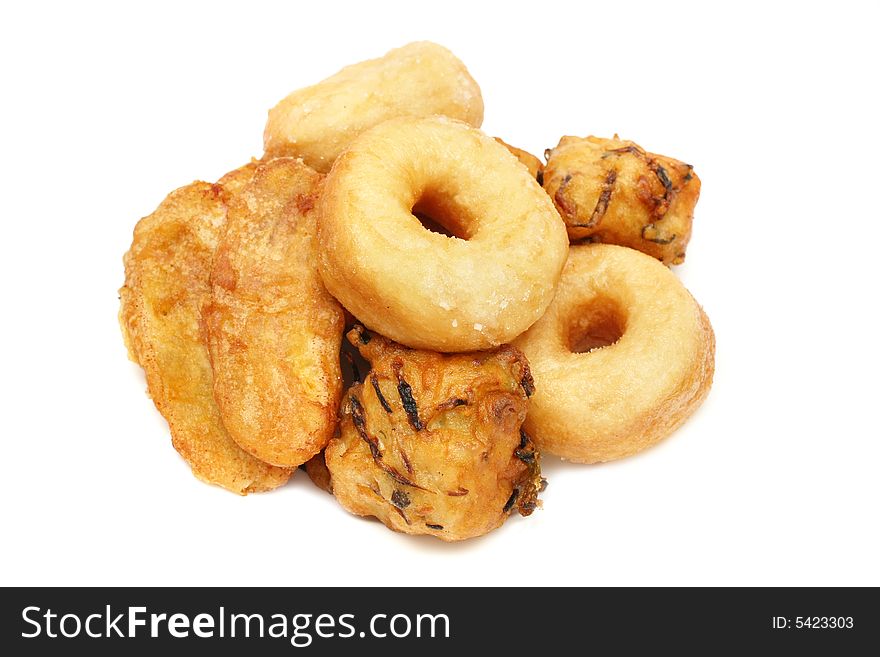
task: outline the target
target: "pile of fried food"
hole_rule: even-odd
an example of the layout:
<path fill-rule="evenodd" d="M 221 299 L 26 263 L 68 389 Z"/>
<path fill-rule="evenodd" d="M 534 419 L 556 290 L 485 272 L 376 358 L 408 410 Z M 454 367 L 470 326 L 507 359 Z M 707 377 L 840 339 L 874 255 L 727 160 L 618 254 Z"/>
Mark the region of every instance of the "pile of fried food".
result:
<path fill-rule="evenodd" d="M 211 183 L 195 182 L 172 192 L 151 215 L 139 220 L 125 263 L 120 320 L 130 357 L 144 368 L 149 393 L 170 427 L 173 444 L 198 478 L 242 495 L 281 487 L 300 466 L 351 513 L 377 518 L 393 530 L 454 541 L 479 536 L 501 525 L 515 511 L 526 517 L 540 505 L 542 452 L 585 464 L 631 456 L 673 432 L 704 401 L 714 371 L 714 335 L 704 312 L 667 266 L 683 262 L 701 182 L 691 166 L 618 139 L 564 137 L 540 159 L 480 132 L 484 106 L 479 88 L 462 63 L 444 47 L 420 41 L 349 67 L 314 86 L 293 92 L 271 110 L 264 135 L 265 155 Z"/>

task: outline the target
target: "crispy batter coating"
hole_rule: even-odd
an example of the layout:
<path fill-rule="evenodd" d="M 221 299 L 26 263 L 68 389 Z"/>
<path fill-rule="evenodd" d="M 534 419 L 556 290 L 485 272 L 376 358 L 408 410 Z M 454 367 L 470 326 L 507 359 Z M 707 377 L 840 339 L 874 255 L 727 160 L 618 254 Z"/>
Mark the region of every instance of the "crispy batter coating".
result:
<path fill-rule="evenodd" d="M 324 451 L 321 451 L 313 457 L 302 466 L 311 481 L 319 488 L 327 492 L 332 494 L 332 489 L 331 476 L 326 464 Z"/>
<path fill-rule="evenodd" d="M 360 133 L 391 118 L 406 116 L 425 117 L 435 115 L 444 115 L 480 127 L 483 117 L 483 101 L 479 87 L 460 60 L 444 47 L 430 42 L 415 42 L 389 52 L 382 57 L 348 66 L 318 84 L 292 92 L 270 111 L 264 134 L 264 146 L 267 157 L 298 156 L 317 171 L 327 172 L 340 152 Z"/>
<path fill-rule="evenodd" d="M 251 182 L 229 200 L 226 231 L 217 249 L 211 276 L 212 301 L 203 309 L 205 333 L 214 372 L 213 393 L 228 433 L 241 447 L 261 460 L 282 467 L 294 467 L 307 461 L 325 446 L 334 431 L 342 384 L 338 359 L 343 327 L 343 309 L 326 291 L 317 272 L 315 204 L 321 177 L 299 160 L 283 157 L 257 167 Z"/>
<path fill-rule="evenodd" d="M 157 408 L 169 423 L 174 447 L 189 464 L 197 478 L 240 494 L 269 490 L 285 483 L 291 474 L 289 470 L 271 466 L 247 454 L 227 435 L 212 395 L 212 372 L 200 330 L 199 309 L 209 296 L 208 281 L 212 256 L 225 220 L 225 185 L 235 189 L 254 172 L 252 164 L 225 176 L 219 184 L 197 182 L 172 192 L 153 213 L 137 224 L 131 249 L 125 256 L 125 284 L 120 291 L 120 322 L 131 359 L 140 364 L 145 372 L 149 392 Z"/>
<path fill-rule="evenodd" d="M 715 337 L 708 317 L 675 275 L 656 260 L 635 250 L 613 245 L 573 245 L 554 300 L 545 315 L 513 343 L 528 356 L 537 386 L 525 425 L 541 450 L 578 462 L 593 463 L 619 459 L 637 453 L 671 434 L 697 409 L 710 391 L 714 370 Z"/>
<path fill-rule="evenodd" d="M 523 515 L 529 515 L 538 504 L 537 495 L 545 483 L 540 476 L 539 455 L 521 428 L 533 385 L 526 358 L 516 349 L 507 345 L 491 351 L 449 355 L 408 349 L 357 326 L 347 336 L 373 366 L 365 381 L 351 386 L 342 403 L 339 436 L 332 439 L 325 453 L 334 495 L 347 510 L 357 515 L 375 516 L 391 529 L 410 534 L 429 534 L 450 542 L 480 536 L 501 525 L 515 507 Z"/>
<path fill-rule="evenodd" d="M 253 178 L 254 174 L 262 161 L 252 158 L 251 162 L 239 168 L 229 172 L 219 179 L 217 183 L 223 188 L 225 202 L 228 207 L 228 200 L 238 194 Z M 224 229 L 218 232 L 221 237 L 225 229 L 225 222 Z"/>
<path fill-rule="evenodd" d="M 522 164 L 526 166 L 533 178 L 535 178 L 539 184 L 543 183 L 544 164 L 538 158 L 527 151 L 518 148 L 507 143 L 497 136 L 495 140 L 507 148 Z"/>
<path fill-rule="evenodd" d="M 631 247 L 659 259 L 666 265 L 683 264 L 691 232 L 694 208 L 699 197 L 700 182 L 692 166 L 670 158 L 650 153 L 630 141 L 592 137 L 582 138 L 565 136 L 554 149 L 548 151 L 543 184 L 565 222 L 571 240 L 608 243 Z"/>

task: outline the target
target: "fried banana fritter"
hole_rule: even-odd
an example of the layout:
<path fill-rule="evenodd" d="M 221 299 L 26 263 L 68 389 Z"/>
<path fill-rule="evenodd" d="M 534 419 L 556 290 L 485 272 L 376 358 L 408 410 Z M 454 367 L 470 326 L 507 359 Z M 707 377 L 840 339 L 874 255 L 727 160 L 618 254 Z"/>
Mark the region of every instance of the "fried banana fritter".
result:
<path fill-rule="evenodd" d="M 316 216 L 313 210 L 321 177 L 301 161 L 282 157 L 259 166 L 251 182 L 229 200 L 226 231 L 218 247 L 211 276 L 212 299 L 202 313 L 214 374 L 213 393 L 228 433 L 243 449 L 264 461 L 283 467 L 295 467 L 307 461 L 325 446 L 334 431 L 342 384 L 338 359 L 343 329 L 343 309 L 326 291 L 317 272 Z"/>
<path fill-rule="evenodd" d="M 537 180 L 539 184 L 543 183 L 544 164 L 538 158 L 527 151 L 518 148 L 507 143 L 500 138 L 496 137 L 495 140 L 504 146 L 524 165 L 525 165 L 533 177 Z"/>
<path fill-rule="evenodd" d="M 229 172 L 219 179 L 217 184 L 220 185 L 224 193 L 224 203 L 228 211 L 228 202 L 231 198 L 239 193 L 252 180 L 257 169 L 261 165 L 261 160 L 252 159 L 250 163 Z M 224 228 L 217 233 L 222 237 L 225 227 L 225 222 L 223 223 Z"/>
<path fill-rule="evenodd" d="M 252 163 L 226 176 L 217 184 L 197 182 L 172 192 L 153 213 L 136 224 L 131 250 L 125 255 L 125 284 L 120 291 L 120 322 L 130 357 L 144 368 L 149 392 L 157 408 L 169 423 L 174 447 L 189 464 L 197 478 L 240 494 L 269 490 L 286 483 L 291 471 L 263 463 L 240 448 L 227 434 L 212 395 L 212 371 L 200 329 L 199 310 L 209 296 L 209 276 L 212 256 L 225 220 L 225 200 L 229 189 L 237 189 L 254 171 Z"/>
<path fill-rule="evenodd" d="M 543 180 L 544 188 L 553 200 L 566 225 L 571 241 L 601 242 L 631 247 L 659 259 L 666 265 L 683 264 L 691 232 L 694 208 L 699 197 L 700 182 L 691 165 L 663 156 L 649 153 L 633 142 L 618 139 L 582 138 L 565 136 L 553 150 L 548 150 Z"/>
<path fill-rule="evenodd" d="M 325 453 L 334 495 L 347 510 L 361 516 L 375 516 L 391 529 L 410 534 L 429 534 L 450 542 L 480 536 L 501 525 L 514 509 L 526 517 L 538 506 L 537 497 L 545 482 L 540 476 L 539 455 L 522 428 L 533 383 L 525 357 L 515 347 L 503 346 L 492 351 L 453 355 L 407 349 L 357 325 L 347 336 L 372 366 L 364 381 L 351 387 L 342 400 L 339 436 L 332 439 Z"/>

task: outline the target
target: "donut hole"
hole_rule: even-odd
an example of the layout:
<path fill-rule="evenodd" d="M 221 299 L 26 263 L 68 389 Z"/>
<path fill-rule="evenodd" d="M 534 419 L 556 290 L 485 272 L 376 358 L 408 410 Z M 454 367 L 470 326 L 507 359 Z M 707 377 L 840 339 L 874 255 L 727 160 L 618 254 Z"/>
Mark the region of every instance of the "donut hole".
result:
<path fill-rule="evenodd" d="M 606 297 L 599 297 L 594 299 L 587 305 L 581 307 L 571 314 L 568 324 L 567 345 L 569 350 L 573 353 L 588 353 L 615 344 L 623 335 L 626 329 L 626 316 L 621 307 L 611 299 Z"/>
<path fill-rule="evenodd" d="M 413 209 L 413 215 L 421 224 L 424 228 L 431 232 L 439 234 L 451 238 L 461 239 L 442 224 L 436 220 L 420 211 Z"/>
<path fill-rule="evenodd" d="M 411 212 L 424 228 L 431 232 L 457 239 L 468 240 L 473 236 L 473 220 L 468 211 L 459 205 L 447 195 L 436 190 L 426 189 L 413 206 Z"/>

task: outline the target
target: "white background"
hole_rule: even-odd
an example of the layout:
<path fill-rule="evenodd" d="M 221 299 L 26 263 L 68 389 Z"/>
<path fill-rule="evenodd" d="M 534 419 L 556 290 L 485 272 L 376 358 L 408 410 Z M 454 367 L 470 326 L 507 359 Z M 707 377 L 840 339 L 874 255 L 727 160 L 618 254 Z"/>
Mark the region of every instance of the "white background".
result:
<path fill-rule="evenodd" d="M 880 585 L 878 511 L 880 468 L 877 249 L 880 226 L 877 5 L 873 3 L 763 3 L 718 10 L 713 3 L 348 3 L 337 1 L 306 3 L 5 3 L 0 20 L 2 75 L 2 224 L 0 241 L 3 488 L 0 584 L 240 584 L 281 585 L 578 584 Z M 539 154 L 564 134 L 620 136 L 693 164 L 704 182 L 686 265 L 675 270 L 709 313 L 718 338 L 717 374 L 709 400 L 676 435 L 636 458 L 597 467 L 570 465 L 546 457 L 545 509 L 477 540 L 455 545 L 394 534 L 378 523 L 350 517 L 301 473 L 282 491 L 243 498 L 197 482 L 171 447 L 166 424 L 148 400 L 141 371 L 127 360 L 116 319 L 122 262 L 135 223 L 171 190 L 195 179 L 213 180 L 260 152 L 266 110 L 290 91 L 328 76 L 341 67 L 417 39 L 434 39 L 455 51 L 481 85 L 486 105 L 485 130 Z"/>

